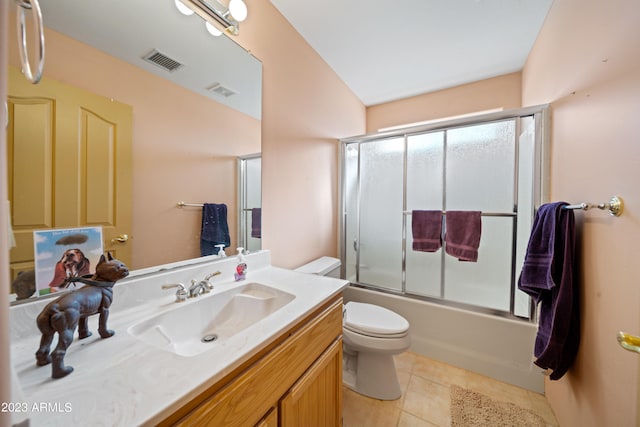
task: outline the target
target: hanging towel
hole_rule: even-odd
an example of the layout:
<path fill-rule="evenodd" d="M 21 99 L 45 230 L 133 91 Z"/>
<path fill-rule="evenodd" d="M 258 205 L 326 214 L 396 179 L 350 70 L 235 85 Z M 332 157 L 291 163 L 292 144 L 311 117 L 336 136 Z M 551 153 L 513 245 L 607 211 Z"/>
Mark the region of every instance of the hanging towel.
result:
<path fill-rule="evenodd" d="M 261 208 L 254 208 L 250 211 L 252 211 L 252 218 L 251 237 L 256 238 L 261 238 Z"/>
<path fill-rule="evenodd" d="M 430 210 L 412 210 L 412 232 L 413 242 L 412 247 L 414 251 L 435 252 L 442 246 L 441 229 L 442 231 L 442 211 Z"/>
<path fill-rule="evenodd" d="M 200 242 L 201 256 L 214 255 L 218 250 L 215 245 L 223 244 L 227 247 L 230 246 L 230 237 L 227 219 L 227 206 L 224 204 L 216 204 L 206 203 L 203 205 L 202 216 L 201 237 Z"/>
<path fill-rule="evenodd" d="M 481 235 L 481 211 L 447 211 L 446 216 L 445 249 L 446 253 L 457 258 L 461 261 L 477 262 L 478 256 L 478 251 Z"/>
<path fill-rule="evenodd" d="M 536 214 L 522 270 L 518 282 L 518 288 L 532 297 L 535 304 L 540 304 L 540 313 L 537 334 L 534 347 L 535 364 L 544 369 L 552 370 L 550 380 L 558 380 L 568 371 L 576 357 L 580 339 L 579 294 L 578 283 L 574 279 L 576 275 L 575 250 L 575 218 L 572 210 L 563 209 L 567 202 L 556 202 L 540 206 Z"/>

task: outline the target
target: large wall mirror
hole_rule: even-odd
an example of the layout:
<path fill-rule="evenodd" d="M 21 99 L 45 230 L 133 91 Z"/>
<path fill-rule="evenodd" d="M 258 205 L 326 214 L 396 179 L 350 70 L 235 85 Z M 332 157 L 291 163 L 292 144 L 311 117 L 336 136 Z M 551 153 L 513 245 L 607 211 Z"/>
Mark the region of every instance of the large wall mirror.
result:
<path fill-rule="evenodd" d="M 261 100 L 262 66 L 260 61 L 227 36 L 212 37 L 198 15 L 185 16 L 178 11 L 173 0 L 141 0 L 133 1 L 40 0 L 45 28 L 46 59 L 42 84 L 30 85 L 18 73 L 17 40 L 10 43 L 8 151 L 11 212 L 16 245 L 11 251 L 12 276 L 34 268 L 33 229 L 102 226 L 104 246 L 135 270 L 200 257 L 201 203 L 227 204 L 232 254 L 241 243 L 241 226 L 251 226 L 240 219 L 240 210 L 261 207 L 241 205 L 238 160 L 261 153 Z M 17 33 L 11 22 L 10 39 Z M 128 219 L 118 219 L 122 211 Z M 261 246 L 253 241 L 253 250 Z"/>

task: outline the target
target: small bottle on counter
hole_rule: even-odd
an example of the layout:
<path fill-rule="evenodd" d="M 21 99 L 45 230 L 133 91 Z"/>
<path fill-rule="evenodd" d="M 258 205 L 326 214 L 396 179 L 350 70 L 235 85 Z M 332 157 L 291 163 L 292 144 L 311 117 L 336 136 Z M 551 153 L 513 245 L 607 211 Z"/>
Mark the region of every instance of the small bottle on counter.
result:
<path fill-rule="evenodd" d="M 235 281 L 240 281 L 246 279 L 246 275 L 247 265 L 244 256 L 244 247 L 237 247 L 238 255 L 238 263 L 236 267 L 236 272 L 234 273 Z"/>

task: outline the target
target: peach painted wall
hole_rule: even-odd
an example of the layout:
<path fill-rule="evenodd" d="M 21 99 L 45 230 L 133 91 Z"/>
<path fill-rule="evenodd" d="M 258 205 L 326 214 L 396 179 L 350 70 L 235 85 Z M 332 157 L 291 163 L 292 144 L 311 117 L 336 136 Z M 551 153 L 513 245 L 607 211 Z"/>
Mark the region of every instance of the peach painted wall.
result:
<path fill-rule="evenodd" d="M 249 17 L 242 25 L 237 41 L 263 62 L 262 178 L 263 186 L 263 247 L 272 250 L 272 264 L 292 269 L 322 255 L 336 256 L 338 229 L 338 138 L 364 133 L 365 127 L 365 110 L 363 105 L 330 68 L 269 2 L 264 0 L 248 0 Z"/>
<path fill-rule="evenodd" d="M 259 121 L 85 45 L 54 31 L 46 31 L 46 77 L 60 81 L 133 106 L 133 225 L 130 243 L 133 249 L 131 268 L 141 268 L 200 256 L 199 244 L 201 211 L 198 207 L 177 208 L 176 204 L 179 200 L 194 203 L 210 202 L 227 204 L 232 253 L 235 253 L 237 234 L 236 230 L 237 188 L 236 182 L 237 156 L 260 152 L 261 125 Z M 9 53 L 10 64 L 18 65 L 17 42 L 11 41 Z"/>
<path fill-rule="evenodd" d="M 371 133 L 386 127 L 413 123 L 500 108 L 507 110 L 521 107 L 521 72 L 516 72 L 472 83 L 373 106 L 367 107 L 367 132 Z"/>
<path fill-rule="evenodd" d="M 546 382 L 546 394 L 562 427 L 638 426 L 638 355 L 620 349 L 616 341 L 616 333 L 621 330 L 640 335 L 640 264 L 638 260 L 640 236 L 640 119 L 640 2 L 624 0 L 593 1 L 555 0 L 523 71 L 523 104 L 552 103 L 551 196 L 553 200 L 604 202 L 617 193 L 625 199 L 625 212 L 617 219 L 599 211 L 576 212 L 582 236 L 581 251 L 581 307 L 582 339 L 575 366 L 560 381 Z"/>

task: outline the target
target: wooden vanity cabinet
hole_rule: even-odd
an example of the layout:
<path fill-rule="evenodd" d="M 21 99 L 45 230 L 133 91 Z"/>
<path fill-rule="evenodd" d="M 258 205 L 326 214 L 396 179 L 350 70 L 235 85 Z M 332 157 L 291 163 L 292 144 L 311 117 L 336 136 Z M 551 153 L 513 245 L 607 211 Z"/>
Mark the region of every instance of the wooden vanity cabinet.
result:
<path fill-rule="evenodd" d="M 296 427 L 338 427 L 342 425 L 342 296 L 338 295 L 288 330 L 268 346 L 233 372 L 164 420 L 160 425 L 195 426 L 248 426 L 273 427 L 277 426 Z"/>
<path fill-rule="evenodd" d="M 331 345 L 305 374 L 289 391 L 280 401 L 280 427 L 313 427 L 342 426 L 342 342 L 340 338 Z"/>
<path fill-rule="evenodd" d="M 257 427 L 278 427 L 278 412 L 277 408 L 272 408 L 268 413 L 256 426 Z"/>

